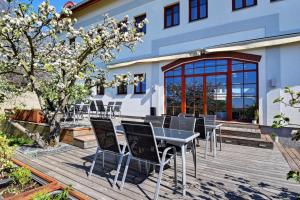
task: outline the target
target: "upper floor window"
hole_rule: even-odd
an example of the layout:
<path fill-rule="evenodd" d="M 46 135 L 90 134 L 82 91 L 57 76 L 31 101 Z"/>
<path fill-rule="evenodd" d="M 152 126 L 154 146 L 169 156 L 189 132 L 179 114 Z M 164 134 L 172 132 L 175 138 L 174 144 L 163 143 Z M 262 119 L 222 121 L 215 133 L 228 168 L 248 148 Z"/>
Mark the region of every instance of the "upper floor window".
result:
<path fill-rule="evenodd" d="M 117 87 L 117 94 L 120 95 L 127 94 L 127 84 L 123 83 L 122 83 L 118 86 Z"/>
<path fill-rule="evenodd" d="M 257 5 L 257 0 L 233 0 L 233 10 L 236 10 L 245 8 Z"/>
<path fill-rule="evenodd" d="M 138 84 L 134 86 L 134 93 L 137 94 L 145 94 L 146 92 L 146 78 L 145 74 L 135 74 L 134 77 L 143 77 L 144 79 L 143 81 L 138 83 Z"/>
<path fill-rule="evenodd" d="M 179 3 L 173 5 L 166 7 L 165 6 L 164 13 L 164 27 L 166 28 L 174 26 L 179 25 L 180 21 L 180 11 Z"/>
<path fill-rule="evenodd" d="M 139 32 L 144 32 L 142 33 L 146 34 L 146 24 L 144 24 L 143 28 L 139 28 L 138 25 L 140 23 L 144 20 L 146 19 L 146 14 L 145 14 L 135 17 L 135 21 L 137 30 Z"/>
<path fill-rule="evenodd" d="M 98 85 L 96 88 L 97 95 L 104 95 L 104 93 L 105 89 L 103 85 Z"/>
<path fill-rule="evenodd" d="M 189 21 L 193 21 L 201 19 L 206 18 L 208 14 L 208 0 L 189 0 Z"/>

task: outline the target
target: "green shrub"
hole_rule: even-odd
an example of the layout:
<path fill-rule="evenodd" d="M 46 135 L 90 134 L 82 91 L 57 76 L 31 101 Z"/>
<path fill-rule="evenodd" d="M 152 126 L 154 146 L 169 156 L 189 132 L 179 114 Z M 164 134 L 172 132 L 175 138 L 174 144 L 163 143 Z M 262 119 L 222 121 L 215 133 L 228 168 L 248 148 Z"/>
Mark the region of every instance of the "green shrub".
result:
<path fill-rule="evenodd" d="M 71 186 L 64 188 L 64 190 L 60 193 L 53 196 L 51 196 L 48 192 L 44 191 L 37 192 L 32 199 L 33 200 L 68 200 L 69 194 L 69 192 L 71 188 Z"/>
<path fill-rule="evenodd" d="M 29 183 L 32 181 L 31 171 L 29 169 L 22 167 L 18 167 L 9 175 L 12 180 L 13 180 L 14 184 L 19 185 L 20 185 L 22 189 Z"/>
<path fill-rule="evenodd" d="M 6 136 L 8 138 L 9 142 L 9 146 L 20 146 L 29 145 L 33 145 L 35 141 L 26 136 L 20 135 L 6 135 L 5 133 L 1 132 L 0 131 L 0 136 Z"/>

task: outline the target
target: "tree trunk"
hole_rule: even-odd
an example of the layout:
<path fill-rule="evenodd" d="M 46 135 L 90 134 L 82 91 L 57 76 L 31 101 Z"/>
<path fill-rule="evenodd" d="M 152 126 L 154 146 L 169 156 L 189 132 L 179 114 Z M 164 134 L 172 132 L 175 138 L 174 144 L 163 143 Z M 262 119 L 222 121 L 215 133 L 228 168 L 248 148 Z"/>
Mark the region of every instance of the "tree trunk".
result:
<path fill-rule="evenodd" d="M 36 141 L 36 142 L 40 147 L 45 148 L 47 147 L 47 144 L 46 143 L 40 134 L 41 133 L 35 132 L 37 133 L 32 133 L 27 129 L 20 124 L 16 122 L 9 120 L 8 122 L 14 127 L 26 135 L 33 140 Z"/>
<path fill-rule="evenodd" d="M 58 146 L 60 137 L 61 130 L 60 119 L 56 119 L 50 124 L 48 125 L 50 125 L 49 142 L 50 146 L 54 146 L 52 147 Z"/>

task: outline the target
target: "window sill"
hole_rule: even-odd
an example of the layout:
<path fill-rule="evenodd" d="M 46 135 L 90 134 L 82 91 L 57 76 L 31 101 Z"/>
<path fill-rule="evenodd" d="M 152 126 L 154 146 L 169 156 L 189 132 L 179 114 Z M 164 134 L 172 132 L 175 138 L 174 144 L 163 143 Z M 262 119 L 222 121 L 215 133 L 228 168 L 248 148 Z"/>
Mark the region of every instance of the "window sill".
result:
<path fill-rule="evenodd" d="M 208 18 L 208 16 L 201 18 L 192 20 L 190 19 L 189 18 L 189 23 L 191 23 L 199 21 L 204 20 Z"/>
<path fill-rule="evenodd" d="M 254 7 L 258 6 L 257 5 L 256 3 L 255 5 L 244 7 L 235 9 L 234 7 L 232 10 L 232 12 L 238 11 L 251 8 Z"/>
<path fill-rule="evenodd" d="M 169 29 L 170 28 L 179 26 L 181 24 L 177 24 L 177 25 L 168 26 L 167 28 L 165 25 L 164 29 Z"/>

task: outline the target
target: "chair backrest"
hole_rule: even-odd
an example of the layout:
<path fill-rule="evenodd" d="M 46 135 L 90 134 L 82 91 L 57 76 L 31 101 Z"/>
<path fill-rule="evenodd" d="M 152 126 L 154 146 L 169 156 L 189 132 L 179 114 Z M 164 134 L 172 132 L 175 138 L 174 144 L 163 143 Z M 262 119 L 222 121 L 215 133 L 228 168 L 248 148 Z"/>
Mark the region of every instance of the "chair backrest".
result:
<path fill-rule="evenodd" d="M 114 107 L 114 111 L 119 112 L 120 112 L 122 104 L 122 102 L 116 102 Z"/>
<path fill-rule="evenodd" d="M 203 117 L 197 117 L 196 119 L 195 128 L 194 132 L 200 133 L 199 139 L 200 138 L 205 139 L 206 137 L 206 131 L 205 122 L 205 118 Z"/>
<path fill-rule="evenodd" d="M 180 113 L 179 112 L 178 117 L 185 117 L 186 114 L 184 113 Z"/>
<path fill-rule="evenodd" d="M 90 111 L 98 111 L 98 108 L 97 108 L 95 100 L 92 100 L 90 103 Z"/>
<path fill-rule="evenodd" d="M 113 109 L 113 107 L 115 103 L 116 102 L 108 102 L 107 106 L 107 110 Z"/>
<path fill-rule="evenodd" d="M 99 111 L 105 111 L 104 105 L 102 100 L 95 100 L 98 110 Z"/>
<path fill-rule="evenodd" d="M 216 115 L 207 115 L 205 118 L 205 123 L 208 125 L 216 125 Z"/>
<path fill-rule="evenodd" d="M 153 163 L 160 163 L 160 159 L 156 141 L 151 123 L 147 122 L 135 122 L 123 121 L 121 122 L 124 128 L 125 135 L 129 148 L 130 151 L 133 157 L 143 160 L 145 160 L 149 161 Z"/>
<path fill-rule="evenodd" d="M 148 115 L 146 116 L 144 121 L 147 122 L 151 122 L 152 126 L 154 127 L 158 127 L 163 128 L 164 123 L 165 119 L 165 116 L 154 116 Z"/>
<path fill-rule="evenodd" d="M 121 153 L 120 147 L 118 142 L 116 134 L 115 129 L 111 120 L 112 119 L 93 118 L 90 119 L 93 130 L 97 140 L 98 145 L 100 149 L 117 153 Z"/>
<path fill-rule="evenodd" d="M 195 117 L 195 115 L 193 114 L 185 114 L 185 117 Z"/>
<path fill-rule="evenodd" d="M 171 117 L 171 121 L 170 128 L 173 129 L 189 131 L 194 131 L 195 127 L 195 118 L 191 117 L 179 117 L 173 116 Z"/>
<path fill-rule="evenodd" d="M 167 115 L 161 115 L 165 117 L 164 124 L 163 123 L 163 128 L 170 128 L 171 118 L 171 116 Z"/>

